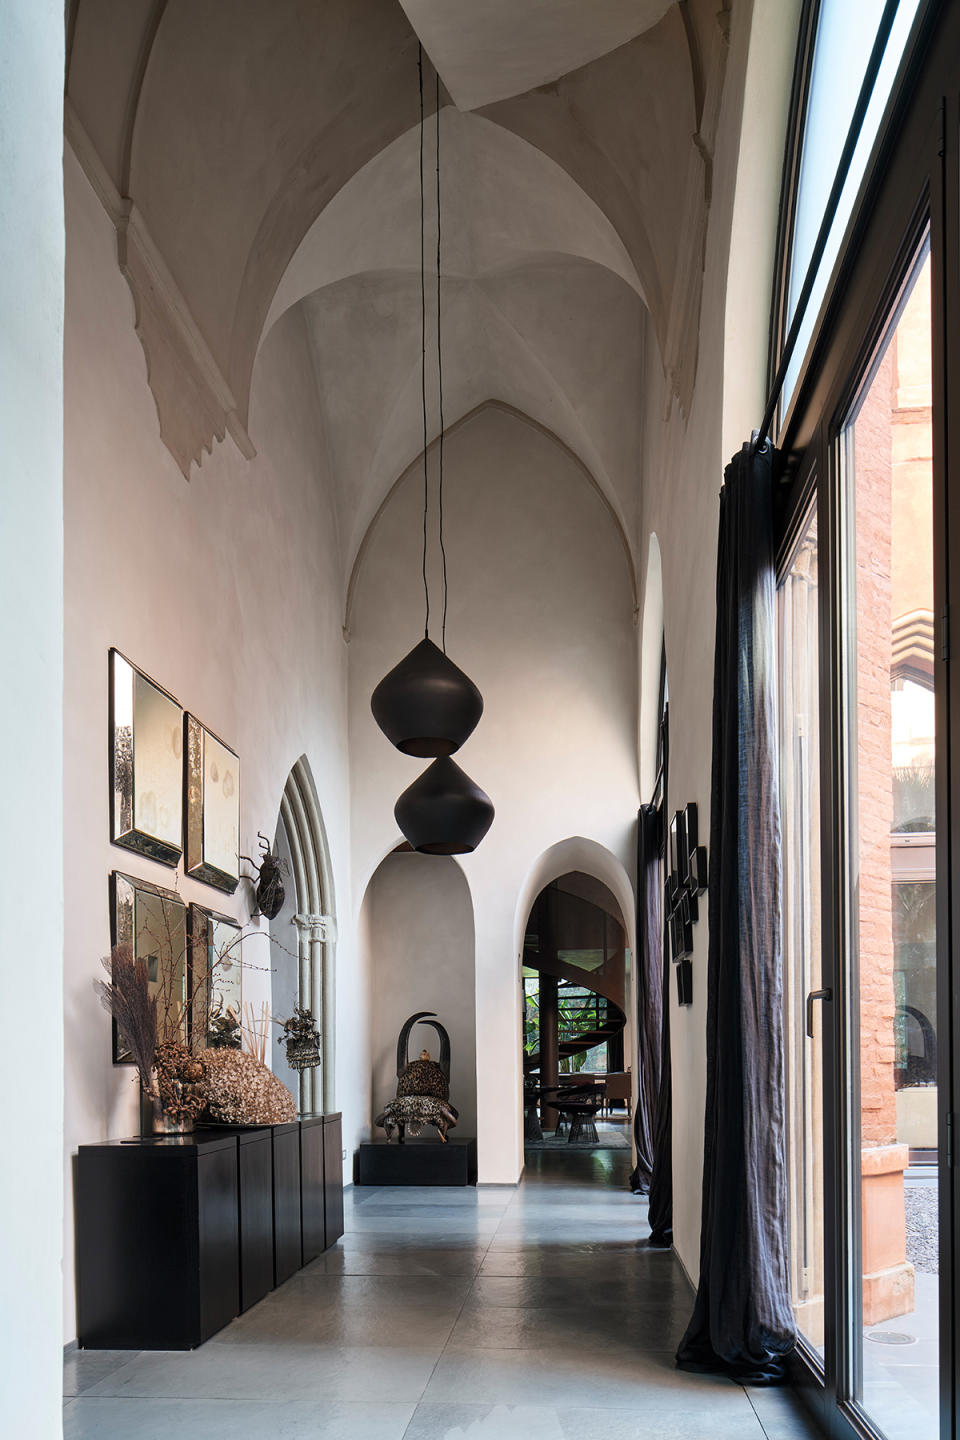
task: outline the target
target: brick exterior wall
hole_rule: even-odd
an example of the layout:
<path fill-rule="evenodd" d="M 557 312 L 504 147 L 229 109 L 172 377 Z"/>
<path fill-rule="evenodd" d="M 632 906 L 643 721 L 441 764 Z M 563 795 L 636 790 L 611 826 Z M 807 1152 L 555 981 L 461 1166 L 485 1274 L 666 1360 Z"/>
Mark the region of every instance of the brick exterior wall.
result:
<path fill-rule="evenodd" d="M 892 615 L 892 472 L 891 413 L 895 405 L 895 343 L 888 348 L 856 421 L 854 435 L 856 519 L 858 777 L 860 1025 L 861 1051 L 861 1141 L 864 1146 L 891 1144 L 896 1140 L 896 1105 L 894 1083 L 894 1000 L 890 836 L 893 808 L 890 684 Z"/>

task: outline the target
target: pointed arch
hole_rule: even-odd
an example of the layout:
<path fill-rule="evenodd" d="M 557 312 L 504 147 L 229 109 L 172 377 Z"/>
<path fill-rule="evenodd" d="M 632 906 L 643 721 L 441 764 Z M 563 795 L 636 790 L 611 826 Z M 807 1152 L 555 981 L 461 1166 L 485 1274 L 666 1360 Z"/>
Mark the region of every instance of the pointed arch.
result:
<path fill-rule="evenodd" d="M 334 881 L 327 837 L 312 771 L 305 754 L 295 762 L 285 784 L 280 807 L 280 820 L 289 846 L 296 899 L 296 912 L 292 919 L 298 931 L 299 1003 L 309 1005 L 316 1017 L 322 1040 L 321 1093 L 317 1093 L 316 1072 L 310 1069 L 301 1074 L 301 1109 L 306 1113 L 321 1109 L 328 1111 L 335 1109 L 335 990 L 337 926 Z"/>

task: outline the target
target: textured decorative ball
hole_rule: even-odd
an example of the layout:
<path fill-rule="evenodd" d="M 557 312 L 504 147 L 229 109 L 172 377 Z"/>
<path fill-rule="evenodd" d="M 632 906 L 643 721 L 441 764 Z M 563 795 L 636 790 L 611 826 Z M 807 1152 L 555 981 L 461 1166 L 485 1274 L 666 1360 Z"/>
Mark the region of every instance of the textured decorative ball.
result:
<path fill-rule="evenodd" d="M 449 1099 L 449 1083 L 440 1064 L 422 1055 L 420 1059 L 408 1063 L 398 1077 L 397 1096 L 429 1096 L 445 1101 Z"/>
<path fill-rule="evenodd" d="M 206 1071 L 207 1100 L 204 1119 L 221 1124 L 277 1124 L 295 1120 L 297 1116 L 297 1103 L 285 1085 L 251 1054 L 228 1048 L 207 1048 L 200 1057 Z"/>

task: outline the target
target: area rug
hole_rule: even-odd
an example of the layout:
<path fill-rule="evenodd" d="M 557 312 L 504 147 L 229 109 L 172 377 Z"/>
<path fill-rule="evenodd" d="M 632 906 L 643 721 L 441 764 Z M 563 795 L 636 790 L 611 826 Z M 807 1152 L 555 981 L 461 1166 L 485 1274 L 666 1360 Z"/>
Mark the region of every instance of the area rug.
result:
<path fill-rule="evenodd" d="M 548 1134 L 540 1141 L 536 1142 L 525 1141 L 524 1149 L 533 1151 L 548 1150 L 565 1150 L 569 1151 L 613 1149 L 631 1149 L 631 1142 L 627 1135 L 616 1131 L 599 1131 L 597 1141 L 581 1141 L 569 1142 L 564 1134 L 559 1137 Z"/>

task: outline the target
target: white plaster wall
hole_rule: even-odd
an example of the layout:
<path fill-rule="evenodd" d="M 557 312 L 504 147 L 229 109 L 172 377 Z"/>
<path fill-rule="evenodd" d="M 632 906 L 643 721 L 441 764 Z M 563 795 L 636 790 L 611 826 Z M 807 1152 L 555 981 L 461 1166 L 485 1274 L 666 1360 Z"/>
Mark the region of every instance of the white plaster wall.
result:
<path fill-rule="evenodd" d="M 451 1100 L 459 1112 L 456 1135 L 476 1135 L 477 1094 L 474 927 L 471 894 L 462 870 L 453 858 L 407 853 L 389 855 L 375 872 L 363 902 L 370 909 L 369 960 L 373 980 L 371 1017 L 372 1121 L 396 1092 L 397 1035 L 409 1015 L 431 1009 L 449 1033 L 451 1045 Z M 424 1023 L 413 1028 L 407 1052 L 415 1060 L 423 1047 L 437 1060 L 440 1042 L 436 1031 Z"/>
<path fill-rule="evenodd" d="M 135 1130 L 135 1092 L 129 1068 L 111 1066 L 109 1024 L 91 985 L 109 948 L 108 875 L 113 868 L 179 887 L 182 896 L 246 919 L 250 892 L 243 885 L 232 898 L 109 843 L 107 651 L 114 644 L 237 749 L 241 760 L 241 851 L 257 854 L 257 830 L 272 833 L 290 766 L 305 753 L 312 767 L 329 839 L 338 901 L 350 915 L 348 776 L 346 770 L 346 658 L 340 623 L 340 577 L 335 528 L 315 425 L 311 367 L 298 314 L 280 326 L 260 353 L 250 423 L 260 453 L 248 463 L 227 440 L 186 483 L 161 441 L 128 288 L 117 267 L 114 231 L 69 150 L 66 157 L 67 269 L 65 360 L 65 904 L 66 1147 L 68 1195 L 76 1145 Z M 342 1025 L 336 1086 L 348 1137 L 365 1122 L 366 1032 L 354 979 L 352 932 L 346 926 L 337 949 L 337 992 Z M 245 972 L 245 997 L 257 1004 L 271 993 L 268 970 Z M 65 1273 L 65 1337 L 75 1335 L 72 1266 Z M 269 940 L 245 940 L 245 961 L 268 966 Z M 72 1257 L 72 1206 L 67 1203 L 65 1252 Z"/>
<path fill-rule="evenodd" d="M 542 852 L 573 835 L 599 846 L 617 873 L 632 876 L 638 794 L 636 749 L 637 657 L 631 576 L 623 543 L 606 507 L 575 460 L 547 434 L 499 408 L 481 410 L 452 435 L 445 449 L 446 532 L 450 579 L 449 654 L 473 677 L 486 699 L 483 719 L 456 759 L 490 795 L 498 811 L 493 827 L 477 851 L 461 860 L 473 899 L 476 930 L 476 1009 L 480 1182 L 516 1182 L 522 1165 L 519 976 L 518 904 Z M 415 470 L 396 488 L 371 535 L 357 581 L 349 647 L 353 894 L 360 896 L 375 869 L 400 838 L 392 814 L 396 798 L 424 765 L 400 754 L 385 740 L 369 713 L 369 695 L 381 677 L 424 632 L 420 573 L 421 479 Z"/>
<path fill-rule="evenodd" d="M 713 666 L 718 498 L 725 463 L 760 420 L 763 408 L 774 245 L 786 116 L 796 35 L 797 4 L 756 0 L 734 7 L 724 97 L 713 163 L 713 191 L 707 238 L 697 380 L 688 422 L 675 413 L 668 423 L 662 420 L 662 382 L 652 342 L 646 365 L 642 518 L 637 550 L 645 559 L 640 591 L 655 610 L 661 605 L 649 537 L 658 538 L 670 703 L 669 811 L 696 800 L 703 834 L 709 837 Z M 698 1276 L 706 1066 L 705 1041 L 708 923 L 704 904 L 695 931 L 693 1005 L 680 1009 L 671 988 L 673 1087 L 674 1244 L 692 1280 Z M 640 664 L 645 683 L 659 670 L 659 626 L 642 618 L 642 635 L 658 648 L 655 658 L 644 652 Z M 644 725 L 643 745 L 649 746 L 649 729 Z M 651 552 L 654 572 L 646 584 Z"/>
<path fill-rule="evenodd" d="M 0 921 L 6 1031 L 0 1057 L 6 1154 L 0 1170 L 0 1282 L 4 1319 L 0 1337 L 0 1434 L 49 1440 L 61 1434 L 60 1221 L 62 1206 L 62 1061 L 61 1044 L 63 907 L 61 898 L 62 468 L 63 199 L 61 177 L 63 68 L 63 6 L 54 0 L 6 0 L 0 7 L 0 377 L 0 643 L 5 681 L 0 718 L 0 776 L 9 881 Z"/>

